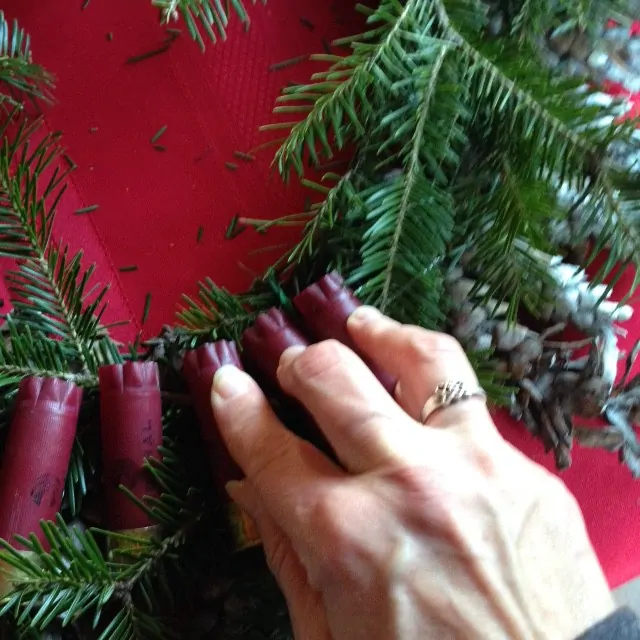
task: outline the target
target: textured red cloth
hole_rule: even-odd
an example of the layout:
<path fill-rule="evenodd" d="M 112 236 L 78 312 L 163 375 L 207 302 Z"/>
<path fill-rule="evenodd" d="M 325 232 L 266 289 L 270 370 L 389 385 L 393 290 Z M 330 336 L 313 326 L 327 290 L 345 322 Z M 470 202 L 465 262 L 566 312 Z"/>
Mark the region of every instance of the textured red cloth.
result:
<path fill-rule="evenodd" d="M 279 0 L 249 9 L 254 24 L 247 35 L 235 20 L 227 42 L 209 47 L 205 55 L 183 34 L 167 53 L 136 65 L 125 65 L 126 58 L 153 49 L 162 42 L 163 35 L 149 0 L 92 0 L 83 12 L 80 0 L 64 4 L 56 0 L 5 0 L 3 7 L 10 17 L 17 16 L 32 35 L 34 56 L 58 76 L 57 104 L 46 111 L 48 127 L 62 129 L 69 154 L 79 166 L 57 220 L 56 232 L 98 264 L 99 279 L 111 283 L 109 319 L 132 319 L 133 334 L 138 329 L 146 292 L 154 292 L 146 334 L 157 332 L 163 322 L 172 322 L 181 293 L 195 294 L 197 281 L 207 276 L 235 290 L 248 284 L 252 278 L 238 261 L 257 272 L 276 256 L 276 252 L 247 256 L 253 248 L 282 243 L 284 234 L 279 231 L 265 237 L 246 232 L 233 242 L 224 241 L 224 230 L 233 214 L 264 218 L 303 210 L 304 193 L 296 186 L 285 188 L 269 170 L 270 152 L 261 153 L 256 161 L 231 172 L 224 168 L 235 150 L 245 151 L 266 139 L 257 132 L 257 126 L 272 121 L 271 110 L 280 87 L 288 81 L 305 79 L 315 66 L 310 63 L 271 73 L 268 65 L 305 53 L 322 52 L 322 39 L 353 32 L 348 24 L 337 25 L 332 1 Z M 640 574 L 640 483 L 635 483 L 613 456 L 599 452 L 576 450 L 574 466 L 562 476 L 580 502 L 593 541 L 612 586 Z M 542 456 L 540 443 L 504 419 L 500 419 L 505 436 L 549 467 L 553 461 Z M 169 125 L 161 141 L 168 149 L 164 154 L 153 150 L 149 140 L 162 125 Z M 93 215 L 72 216 L 73 209 L 95 203 L 101 206 Z M 137 273 L 117 273 L 118 266 L 138 264 Z M 630 339 L 638 335 L 638 320 L 628 324 Z M 199 225 L 205 226 L 202 245 L 195 245 Z M 302 15 L 317 27 L 312 32 L 299 22 Z"/>

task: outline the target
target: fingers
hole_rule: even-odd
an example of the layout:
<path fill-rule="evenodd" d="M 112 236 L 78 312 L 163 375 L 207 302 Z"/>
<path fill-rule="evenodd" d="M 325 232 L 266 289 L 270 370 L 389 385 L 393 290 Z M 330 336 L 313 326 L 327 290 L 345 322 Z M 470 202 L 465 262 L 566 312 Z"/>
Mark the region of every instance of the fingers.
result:
<path fill-rule="evenodd" d="M 412 446 L 412 430 L 415 426 L 408 420 L 406 415 L 388 394 L 361 359 L 345 346 L 335 341 L 327 341 L 305 348 L 291 348 L 283 353 L 278 371 L 278 379 L 283 390 L 298 399 L 309 411 L 333 447 L 337 455 L 346 468 L 353 472 L 364 472 L 404 458 L 406 453 Z"/>
<path fill-rule="evenodd" d="M 402 325 L 390 319 L 371 307 L 361 307 L 349 318 L 348 327 L 350 334 L 356 345 L 369 358 L 399 380 L 396 398 L 401 405 L 414 419 L 419 420 L 426 401 L 434 392 L 438 384 L 447 380 L 459 380 L 470 386 L 477 386 L 478 382 L 474 371 L 462 348 L 456 340 L 448 335 L 425 330 L 418 327 Z M 471 417 L 483 420 L 490 419 L 484 401 L 480 399 L 469 399 L 436 412 L 428 421 L 429 426 L 453 426 Z"/>
<path fill-rule="evenodd" d="M 329 483 L 344 476 L 343 472 L 314 447 L 303 441 L 286 429 L 274 414 L 260 388 L 247 374 L 232 366 L 224 366 L 215 374 L 212 393 L 212 404 L 217 424 L 232 456 L 254 486 L 273 517 L 290 537 L 298 539 L 305 531 L 305 511 L 313 507 L 313 497 Z"/>

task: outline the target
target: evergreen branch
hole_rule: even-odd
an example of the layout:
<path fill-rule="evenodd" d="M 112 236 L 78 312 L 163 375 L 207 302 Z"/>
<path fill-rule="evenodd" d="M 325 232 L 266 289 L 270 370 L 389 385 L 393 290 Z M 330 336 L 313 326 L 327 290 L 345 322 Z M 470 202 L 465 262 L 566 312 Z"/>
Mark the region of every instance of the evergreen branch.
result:
<path fill-rule="evenodd" d="M 152 0 L 152 4 L 160 9 L 162 21 L 168 24 L 172 19 L 176 19 L 179 14 L 183 17 L 192 39 L 198 43 L 202 51 L 206 50 L 203 33 L 215 44 L 219 38 L 226 40 L 226 30 L 228 26 L 231 7 L 244 25 L 246 31 L 250 27 L 250 19 L 242 0 L 227 0 L 225 8 L 220 0 Z M 256 0 L 251 0 L 252 4 L 256 5 Z M 262 0 L 264 5 L 267 0 Z"/>
<path fill-rule="evenodd" d="M 13 612 L 18 624 L 44 630 L 56 617 L 62 617 L 64 623 L 69 623 L 90 607 L 96 607 L 99 613 L 114 594 L 114 583 L 109 567 L 91 533 L 71 530 L 59 516 L 56 524 L 42 523 L 42 529 L 52 549 L 48 554 L 34 534 L 29 539 L 17 538 L 28 553 L 16 549 L 7 542 L 0 540 L 0 544 L 4 549 L 0 554 L 0 559 L 11 568 L 7 572 L 13 589 L 3 600 L 0 616 Z"/>
<path fill-rule="evenodd" d="M 218 286 L 208 277 L 204 282 L 199 283 L 198 301 L 186 295 L 182 297 L 185 305 L 178 313 L 178 317 L 187 332 L 216 340 L 220 339 L 239 340 L 242 332 L 252 324 L 258 314 L 278 302 L 264 287 L 239 295 L 232 294 L 225 289 Z"/>
<path fill-rule="evenodd" d="M 548 274 L 528 249 L 551 250 L 545 236 L 549 223 L 561 214 L 549 185 L 528 175 L 529 168 L 516 167 L 505 152 L 497 152 L 480 160 L 474 152 L 471 162 L 476 165 L 473 178 L 461 178 L 452 191 L 456 200 L 458 226 L 454 243 L 456 250 L 461 246 L 468 262 L 466 269 L 475 275 L 479 285 L 487 292 L 478 300 L 479 304 L 490 299 L 509 303 L 508 318 L 514 320 L 523 303 L 530 312 L 537 313 L 541 289 L 540 285 L 548 280 Z"/>
<path fill-rule="evenodd" d="M 352 41 L 353 52 L 347 56 L 313 56 L 314 60 L 328 60 L 334 63 L 327 72 L 315 74 L 314 83 L 285 88 L 279 102 L 300 102 L 299 111 L 307 113 L 303 120 L 293 124 L 286 140 L 278 151 L 275 160 L 282 175 L 286 177 L 292 165 L 299 175 L 303 174 L 305 149 L 317 162 L 316 142 L 319 140 L 326 157 L 333 156 L 327 129 L 332 132 L 337 149 L 342 149 L 351 140 L 363 139 L 366 131 L 365 123 L 375 113 L 376 82 L 384 78 L 384 67 L 388 65 L 406 65 L 409 61 L 400 59 L 396 50 L 400 45 L 405 24 L 423 18 L 426 3 L 421 0 L 409 0 L 403 5 L 396 0 L 384 0 L 378 9 L 370 14 L 368 22 L 382 24 L 361 36 L 362 42 Z M 359 5 L 360 9 L 367 14 L 371 12 Z M 381 84 L 386 87 L 389 81 L 385 79 Z M 382 91 L 377 98 L 382 98 Z"/>
<path fill-rule="evenodd" d="M 384 313 L 388 308 L 390 290 L 404 228 L 404 223 L 412 203 L 414 190 L 424 174 L 420 159 L 423 152 L 424 138 L 427 122 L 441 69 L 448 51 L 447 46 L 441 46 L 434 64 L 429 73 L 429 78 L 424 89 L 418 114 L 409 160 L 404 170 L 406 175 L 403 194 L 395 224 L 395 232 L 389 250 L 389 257 L 379 302 L 380 310 Z"/>
<path fill-rule="evenodd" d="M 480 386 L 484 389 L 491 404 L 500 407 L 507 407 L 510 403 L 513 390 L 512 385 L 509 384 L 508 375 L 499 373 L 497 361 L 492 350 L 484 351 L 469 351 L 467 355 L 476 373 Z"/>
<path fill-rule="evenodd" d="M 581 31 L 595 31 L 600 29 L 605 22 L 627 8 L 628 4 L 622 0 L 504 0 L 501 5 L 507 17 L 511 35 L 532 41 L 537 37 L 543 36 L 552 26 L 555 34 L 577 29 Z"/>
<path fill-rule="evenodd" d="M 640 256 L 640 238 L 633 212 L 636 201 L 630 188 L 627 202 L 615 183 L 607 151 L 610 142 L 625 138 L 625 126 L 600 127 L 598 123 L 609 111 L 584 105 L 589 93 L 574 80 L 555 77 L 536 64 L 537 54 L 527 43 L 503 38 L 486 39 L 486 6 L 473 0 L 434 0 L 422 3 L 382 1 L 378 10 L 365 10 L 373 29 L 348 41 L 354 50 L 350 56 L 316 56 L 333 64 L 328 71 L 313 75 L 314 83 L 286 88 L 279 101 L 289 111 L 304 113 L 304 121 L 293 125 L 275 160 L 285 177 L 291 165 L 301 174 L 306 153 L 317 164 L 319 147 L 328 157 L 348 139 L 359 141 L 358 167 L 352 167 L 348 180 L 328 192 L 324 203 L 314 206 L 300 243 L 277 265 L 295 265 L 294 276 L 313 258 L 323 265 L 341 263 L 349 280 L 368 303 L 409 310 L 403 317 L 415 322 L 420 312 L 431 326 L 438 326 L 439 285 L 429 282 L 432 303 L 421 309 L 418 296 L 409 292 L 422 276 L 417 255 L 422 255 L 422 270 L 434 268 L 444 257 L 442 242 L 440 257 L 423 250 L 442 230 L 449 235 L 453 216 L 447 181 L 461 168 L 455 151 L 464 145 L 465 134 L 479 133 L 476 150 L 498 159 L 498 183 L 488 181 L 489 191 L 472 193 L 471 202 L 481 200 L 490 210 L 478 208 L 473 220 L 483 222 L 474 228 L 478 286 L 489 285 L 492 292 L 509 301 L 512 318 L 521 301 L 534 308 L 535 290 L 517 277 L 536 267 L 521 246 L 544 246 L 545 225 L 559 214 L 550 190 L 563 181 L 594 192 L 591 216 L 605 217 L 603 240 L 612 247 L 611 256 L 594 285 L 610 274 L 620 256 Z M 452 50 L 451 63 L 446 65 L 449 84 L 458 88 L 459 96 L 446 96 L 433 114 L 424 98 L 437 88 L 445 54 L 434 64 L 433 52 Z M 365 166 L 374 155 L 378 157 L 377 169 L 402 166 L 402 178 L 394 177 L 395 189 Z M 355 229 L 353 235 L 364 240 L 335 244 L 335 227 Z M 344 185 L 364 182 L 370 184 L 355 198 L 339 193 Z M 523 162 L 528 170 L 514 182 L 509 167 Z M 347 257 L 359 244 L 360 264 Z M 416 228 L 419 209 L 427 218 Z M 494 138 L 505 142 L 502 148 L 492 148 Z M 411 207 L 415 208 L 408 226 L 405 221 Z M 326 254 L 331 241 L 338 253 Z M 402 247 L 402 238 L 414 237 Z M 393 279 L 398 288 L 390 295 Z M 452 132 L 443 139 L 442 131 Z"/>
<path fill-rule="evenodd" d="M 553 176 L 579 186 L 580 190 L 589 189 L 592 193 L 586 208 L 592 208 L 584 223 L 585 231 L 597 216 L 604 218 L 605 233 L 599 239 L 600 246 L 609 245 L 614 257 L 626 256 L 623 266 L 617 265 L 614 259 L 607 261 L 591 284 L 598 285 L 616 270 L 619 274 L 632 260 L 636 266 L 640 265 L 640 230 L 623 211 L 625 206 L 614 186 L 616 171 L 607 154 L 608 144 L 626 134 L 626 127 L 613 124 L 603 129 L 592 123 L 596 120 L 594 110 L 584 107 L 586 93 L 577 91 L 575 82 L 550 78 L 544 83 L 539 82 L 535 69 L 535 56 L 526 56 L 527 49 L 516 50 L 490 42 L 484 44 L 479 48 L 470 43 L 451 23 L 443 0 L 434 0 L 441 25 L 449 39 L 460 47 L 470 61 L 468 73 L 479 78 L 476 88 L 475 100 L 480 104 L 491 105 L 491 119 L 500 119 L 499 126 L 504 127 L 506 117 L 512 137 L 518 142 L 520 154 L 539 159 L 539 176 L 550 180 Z M 514 65 L 514 54 L 518 62 Z"/>
<path fill-rule="evenodd" d="M 69 359 L 68 354 L 60 341 L 50 339 L 43 335 L 33 331 L 27 326 L 20 326 L 10 314 L 2 328 L 3 335 L 0 341 L 0 387 L 12 386 L 26 376 L 53 377 L 58 377 L 74 383 L 80 386 L 91 387 L 97 386 L 98 382 L 96 376 L 79 370 L 78 364 Z"/>
<path fill-rule="evenodd" d="M 53 246 L 51 239 L 56 207 L 65 190 L 64 182 L 67 173 L 56 167 L 42 188 L 40 181 L 44 173 L 59 158 L 59 135 L 47 133 L 36 146 L 29 139 L 37 132 L 39 121 L 32 125 L 21 123 L 16 134 L 10 138 L 7 133 L 11 118 L 0 130 L 0 137 L 4 138 L 0 156 L 0 255 L 18 260 L 18 267 L 8 275 L 7 280 L 14 307 L 14 319 L 37 332 L 58 339 L 69 357 L 80 362 L 82 371 L 87 375 L 95 374 L 100 363 L 120 361 L 117 352 L 99 322 L 105 308 L 104 300 L 108 287 L 93 289 L 89 285 L 95 266 L 83 270 L 81 264 L 82 253 L 71 256 L 67 246 Z"/>
<path fill-rule="evenodd" d="M 443 283 L 441 269 L 447 251 L 446 246 L 451 231 L 453 207 L 448 194 L 423 176 L 416 177 L 408 185 L 409 177 L 403 173 L 369 189 L 362 194 L 367 210 L 367 228 L 360 253 L 361 263 L 348 275 L 348 282 L 356 287 L 356 292 L 363 302 L 380 307 L 402 322 L 416 323 L 433 328 L 441 326 L 444 317 L 441 296 Z M 409 190 L 411 199 L 401 225 L 398 218 L 404 197 Z M 396 255 L 392 264 L 388 259 L 390 250 L 394 242 Z"/>
<path fill-rule="evenodd" d="M 355 190 L 351 180 L 353 173 L 350 169 L 326 194 L 323 202 L 312 206 L 310 214 L 312 217 L 305 227 L 301 241 L 288 253 L 287 264 L 299 264 L 314 255 L 314 242 L 320 233 L 330 231 L 340 216 L 341 206 L 355 196 Z M 313 188 L 308 181 L 307 185 Z"/>
<path fill-rule="evenodd" d="M 168 553 L 176 544 L 172 536 L 160 542 L 135 537 L 136 553 L 133 564 L 105 559 L 92 532 L 69 528 L 59 515 L 56 524 L 43 522 L 41 526 L 51 549 L 46 552 L 34 534 L 29 539 L 18 537 L 19 542 L 27 552 L 19 551 L 1 539 L 0 544 L 4 549 L 0 554 L 0 559 L 11 568 L 5 570 L 14 589 L 3 599 L 0 617 L 12 612 L 19 625 L 38 630 L 45 630 L 55 618 L 61 620 L 62 626 L 67 626 L 89 611 L 93 612 L 93 628 L 97 627 L 101 618 L 111 605 L 118 602 L 122 608 L 99 636 L 109 640 L 122 637 L 138 638 L 142 637 L 165 638 L 164 627 L 151 616 L 142 612 L 134 602 L 133 593 L 143 579 L 149 580 L 152 567 L 165 560 Z M 125 629 L 141 626 L 149 630 L 156 629 L 155 635 L 118 635 Z"/>
<path fill-rule="evenodd" d="M 12 27 L 9 26 L 3 11 L 0 10 L 0 81 L 13 92 L 48 101 L 50 100 L 50 90 L 53 86 L 53 76 L 32 61 L 29 35 L 14 20 Z M 5 100 L 11 105 L 21 107 L 20 96 L 8 95 L 4 92 L 0 97 L 0 101 Z"/>
<path fill-rule="evenodd" d="M 165 535 L 158 539 L 94 529 L 90 531 L 70 528 L 59 515 L 55 524 L 43 522 L 41 526 L 51 550 L 46 551 L 34 534 L 28 538 L 16 537 L 17 542 L 27 551 L 17 550 L 9 542 L 0 540 L 0 563 L 4 563 L 13 589 L 0 604 L 0 617 L 11 612 L 20 626 L 43 630 L 56 618 L 65 626 L 92 611 L 94 630 L 103 616 L 115 606 L 120 607 L 99 637 L 107 639 L 119 638 L 165 638 L 171 635 L 167 627 L 153 612 L 161 610 L 161 602 L 174 600 L 167 571 L 180 563 L 180 556 L 174 553 L 186 543 L 187 536 L 202 514 L 201 502 L 187 480 L 182 456 L 177 452 L 173 443 L 168 441 L 160 450 L 162 461 L 151 459 L 145 466 L 164 489 L 161 497 L 135 501 L 156 520 L 162 522 Z M 108 557 L 103 556 L 95 534 L 104 535 L 113 549 Z"/>

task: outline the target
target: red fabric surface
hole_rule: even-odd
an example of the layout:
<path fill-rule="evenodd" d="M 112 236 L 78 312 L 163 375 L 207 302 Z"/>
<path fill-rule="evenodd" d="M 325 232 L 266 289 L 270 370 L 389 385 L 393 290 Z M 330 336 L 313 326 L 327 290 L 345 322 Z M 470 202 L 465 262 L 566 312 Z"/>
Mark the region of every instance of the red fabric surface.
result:
<path fill-rule="evenodd" d="M 304 194 L 296 185 L 286 189 L 269 169 L 271 152 L 262 152 L 254 164 L 239 163 L 238 172 L 225 170 L 225 162 L 234 161 L 233 150 L 245 151 L 266 139 L 256 131 L 259 125 L 272 121 L 271 110 L 280 87 L 290 80 L 304 80 L 315 66 L 310 63 L 271 73 L 268 65 L 305 53 L 322 52 L 322 39 L 352 32 L 347 24 L 336 25 L 336 14 L 330 2 L 280 0 L 251 8 L 252 28 L 246 35 L 236 20 L 226 43 L 210 46 L 204 56 L 184 32 L 167 53 L 135 65 L 124 65 L 126 58 L 156 48 L 164 38 L 149 0 L 92 0 L 85 11 L 80 11 L 81 1 L 61 4 L 58 0 L 5 0 L 3 7 L 10 17 L 17 16 L 32 35 L 34 57 L 57 75 L 56 105 L 45 112 L 48 127 L 62 130 L 69 154 L 79 166 L 58 216 L 56 232 L 98 264 L 99 280 L 111 283 L 109 320 L 131 319 L 131 327 L 117 335 L 129 338 L 137 333 L 147 291 L 153 292 L 151 312 L 143 333 L 150 335 L 172 320 L 182 293 L 195 294 L 197 281 L 207 276 L 233 289 L 246 286 L 252 278 L 237 262 L 241 261 L 256 272 L 276 256 L 277 252 L 248 256 L 251 249 L 284 242 L 280 231 L 265 237 L 246 232 L 233 242 L 224 241 L 224 231 L 233 214 L 264 218 L 302 210 Z M 640 522 L 639 511 L 640 483 L 635 483 L 613 455 L 577 449 L 573 468 L 562 476 L 580 502 L 593 541 L 612 586 L 640 574 Z M 502 417 L 498 419 L 507 438 L 550 468 L 553 460 L 543 457 L 540 444 Z M 168 149 L 164 154 L 153 150 L 149 139 L 163 124 L 169 126 L 161 141 Z M 99 203 L 99 211 L 85 216 L 71 215 L 76 208 Z M 138 264 L 137 273 L 118 273 L 118 266 Z M 303 15 L 316 25 L 311 32 L 298 21 Z M 638 320 L 628 324 L 630 338 L 638 335 Z M 195 245 L 199 225 L 205 226 L 202 245 Z M 106 33 L 113 32 L 113 42 L 107 41 Z"/>

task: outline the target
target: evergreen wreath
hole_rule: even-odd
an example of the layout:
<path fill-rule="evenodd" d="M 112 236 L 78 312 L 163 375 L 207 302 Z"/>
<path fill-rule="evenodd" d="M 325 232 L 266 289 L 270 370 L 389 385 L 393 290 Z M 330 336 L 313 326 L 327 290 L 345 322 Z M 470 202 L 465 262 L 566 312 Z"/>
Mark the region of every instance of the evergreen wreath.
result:
<path fill-rule="evenodd" d="M 0 601 L 0 638 L 97 638 L 104 640 L 181 637 L 290 638 L 286 608 L 258 549 L 233 554 L 224 533 L 224 515 L 212 493 L 181 370 L 184 351 L 218 339 L 238 340 L 260 313 L 273 306 L 291 310 L 291 298 L 331 270 L 338 270 L 363 301 L 402 321 L 451 332 L 463 342 L 494 402 L 510 402 L 512 410 L 555 454 L 558 466 L 567 466 L 573 438 L 617 452 L 635 474 L 640 474 L 640 448 L 632 425 L 640 416 L 639 380 L 613 382 L 618 358 L 615 322 L 629 317 L 629 307 L 608 300 L 614 283 L 640 260 L 638 173 L 618 162 L 615 151 L 630 144 L 633 123 L 619 122 L 619 104 L 601 105 L 584 77 L 572 77 L 540 63 L 547 42 L 572 34 L 595 37 L 608 16 L 619 15 L 621 2 L 580 0 L 378 0 L 376 8 L 357 6 L 367 22 L 364 33 L 332 43 L 332 52 L 313 56 L 327 67 L 304 84 L 285 87 L 275 109 L 276 121 L 263 129 L 282 133 L 274 162 L 284 179 L 301 179 L 316 199 L 307 211 L 264 222 L 233 220 L 232 233 L 243 223 L 263 231 L 277 224 L 300 224 L 302 239 L 244 294 L 234 296 L 208 279 L 201 283 L 198 299 L 185 298 L 178 325 L 125 353 L 101 322 L 108 289 L 92 284 L 93 267 L 83 268 L 81 254 L 51 240 L 52 223 L 72 164 L 65 161 L 58 134 L 43 134 L 25 114 L 30 100 L 49 100 L 54 79 L 31 59 L 28 36 L 0 13 L 0 78 L 6 115 L 0 131 L 0 255 L 17 261 L 7 281 L 13 309 L 6 319 L 0 344 L 0 418 L 6 427 L 20 380 L 30 376 L 62 378 L 86 390 L 58 521 L 41 525 L 49 550 L 35 536 L 1 543 L 0 563 L 13 574 L 12 590 Z M 165 443 L 146 467 L 162 488 L 162 496 L 133 501 L 161 526 L 161 536 L 144 538 L 103 530 L 95 509 L 98 482 L 98 368 L 128 360 L 153 360 L 161 366 Z M 181 17 L 199 47 L 224 36 L 231 12 L 248 26 L 248 12 L 240 0 L 153 0 L 165 23 Z M 572 358 L 580 342 L 551 339 L 569 323 L 587 334 L 588 358 Z M 595 432 L 573 423 L 574 416 L 605 415 L 610 427 Z M 571 260 L 588 267 L 606 249 L 606 258 L 590 280 Z M 325 172 L 320 182 L 304 177 L 308 165 Z"/>

